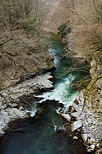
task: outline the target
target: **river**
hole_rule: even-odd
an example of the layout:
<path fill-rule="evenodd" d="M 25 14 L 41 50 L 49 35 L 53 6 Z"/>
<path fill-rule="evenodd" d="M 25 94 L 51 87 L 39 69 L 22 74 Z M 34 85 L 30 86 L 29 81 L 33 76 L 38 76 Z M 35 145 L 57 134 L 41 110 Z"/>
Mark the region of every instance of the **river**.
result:
<path fill-rule="evenodd" d="M 69 56 L 68 59 L 65 55 L 64 47 L 62 43 L 58 40 L 56 39 L 50 39 L 48 44 L 49 46 L 49 53 L 54 55 L 55 59 L 54 61 L 56 69 L 52 71 L 52 74 L 55 80 L 54 81 L 54 89 L 42 93 L 37 95 L 38 101 L 36 101 L 36 106 L 34 101 L 32 103 L 33 108 L 34 108 L 30 113 L 35 116 L 23 121 L 16 122 L 13 127 L 12 130 L 7 133 L 6 134 L 0 142 L 0 154 L 83 154 L 87 153 L 86 150 L 85 146 L 83 144 L 81 139 L 75 140 L 73 138 L 74 134 L 80 136 L 77 131 L 74 133 L 69 132 L 64 130 L 67 128 L 65 126 L 67 125 L 65 124 L 70 125 L 67 121 L 60 116 L 60 113 L 65 113 L 70 105 L 71 105 L 77 96 L 79 92 L 79 90 L 73 86 L 78 82 L 78 80 L 83 78 L 88 74 L 83 71 L 81 71 L 83 67 L 79 65 L 75 65 L 73 61 Z M 40 113 L 41 110 L 41 114 L 37 114 L 36 111 L 36 107 L 37 107 Z M 79 69 L 78 70 L 74 69 L 71 71 L 75 66 Z"/>

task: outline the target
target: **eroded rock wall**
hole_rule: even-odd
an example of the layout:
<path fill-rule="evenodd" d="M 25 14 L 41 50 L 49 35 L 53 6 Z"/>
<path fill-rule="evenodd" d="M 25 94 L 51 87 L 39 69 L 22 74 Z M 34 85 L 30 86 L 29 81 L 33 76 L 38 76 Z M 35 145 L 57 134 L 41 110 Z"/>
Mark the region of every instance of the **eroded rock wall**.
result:
<path fill-rule="evenodd" d="M 43 72 L 51 69 L 54 67 L 53 58 L 48 52 L 48 48 L 46 46 L 43 41 L 37 41 L 37 40 L 34 36 L 30 34 L 30 36 L 23 31 L 21 30 L 14 30 L 16 31 L 11 31 L 3 32 L 0 37 L 1 44 L 0 45 L 0 90 L 1 90 L 8 87 L 9 86 L 15 85 L 16 83 L 21 82 L 33 76 L 35 76 L 42 73 Z"/>

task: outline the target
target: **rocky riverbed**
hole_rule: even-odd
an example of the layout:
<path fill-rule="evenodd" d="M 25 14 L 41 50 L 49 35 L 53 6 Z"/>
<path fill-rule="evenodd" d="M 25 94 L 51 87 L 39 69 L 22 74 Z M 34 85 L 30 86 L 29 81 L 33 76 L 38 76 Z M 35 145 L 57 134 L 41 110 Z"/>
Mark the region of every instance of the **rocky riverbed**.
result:
<path fill-rule="evenodd" d="M 73 132 L 76 130 L 80 129 L 82 138 L 84 143 L 86 145 L 88 152 L 93 151 L 100 148 L 101 144 L 102 134 L 102 122 L 99 118 L 99 117 L 94 114 L 92 110 L 91 110 L 86 106 L 85 105 L 83 109 L 83 106 L 84 102 L 83 93 L 81 92 L 77 98 L 72 105 L 72 106 L 69 107 L 68 113 L 64 114 L 61 114 L 64 118 L 71 122 L 72 133 Z M 75 118 L 73 123 L 72 117 L 73 118 Z M 99 152 L 101 153 L 101 149 Z M 77 137 L 76 139 L 78 139 Z"/>
<path fill-rule="evenodd" d="M 22 98 L 22 97 L 24 98 L 24 96 L 31 95 L 31 93 L 33 98 L 34 93 L 37 91 L 53 88 L 53 85 L 51 81 L 49 80 L 53 77 L 49 74 L 51 73 L 47 73 L 36 76 L 36 77 L 25 81 L 12 87 L 10 87 L 4 90 L 0 91 L 0 110 L 1 108 L 0 115 L 0 135 L 4 134 L 5 130 L 6 128 L 7 130 L 8 123 L 19 118 L 26 118 L 28 116 L 26 111 L 24 107 L 26 104 L 26 102 L 24 106 L 23 106 L 19 102 Z M 25 96 L 25 100 L 22 101 L 27 101 L 27 100 Z"/>

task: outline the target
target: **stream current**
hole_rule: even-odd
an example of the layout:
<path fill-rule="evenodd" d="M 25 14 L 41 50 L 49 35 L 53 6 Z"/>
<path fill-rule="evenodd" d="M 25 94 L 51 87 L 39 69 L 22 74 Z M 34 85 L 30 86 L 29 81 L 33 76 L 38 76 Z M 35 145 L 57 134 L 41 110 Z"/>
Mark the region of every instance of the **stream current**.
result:
<path fill-rule="evenodd" d="M 57 40 L 53 39 L 49 41 L 49 53 L 54 55 L 55 58 L 54 63 L 56 68 L 52 73 L 53 76 L 55 80 L 54 83 L 54 89 L 43 93 L 36 96 L 37 99 L 38 97 L 38 101 L 34 102 L 33 100 L 32 105 L 32 110 L 28 109 L 28 112 L 30 112 L 31 116 L 35 116 L 22 122 L 22 121 L 17 122 L 10 132 L 8 132 L 0 142 L 0 154 L 78 154 L 82 153 L 82 154 L 86 153 L 86 149 L 80 140 L 74 141 L 72 137 L 68 136 L 68 134 L 65 130 L 65 126 L 67 122 L 67 121 L 62 118 L 60 114 L 61 113 L 66 113 L 66 112 L 68 108 L 73 102 L 77 96 L 79 92 L 73 85 L 75 85 L 80 78 L 84 78 L 87 74 L 83 71 L 82 73 L 82 66 L 77 65 L 76 67 L 78 67 L 78 71 L 74 70 L 75 71 L 70 71 L 71 69 L 69 68 L 74 68 L 75 66 L 73 61 L 70 57 L 66 58 L 65 55 L 64 51 L 63 46 L 59 40 Z M 36 114 L 37 109 L 38 107 L 39 113 L 41 109 L 41 114 Z"/>

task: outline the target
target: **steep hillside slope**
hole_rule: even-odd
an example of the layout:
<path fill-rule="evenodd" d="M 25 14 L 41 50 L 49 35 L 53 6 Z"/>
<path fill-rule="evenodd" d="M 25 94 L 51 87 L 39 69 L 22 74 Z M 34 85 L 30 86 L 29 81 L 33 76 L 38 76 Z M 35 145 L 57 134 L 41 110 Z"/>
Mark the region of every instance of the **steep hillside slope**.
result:
<path fill-rule="evenodd" d="M 55 11 L 54 16 L 53 14 L 50 21 L 50 25 L 54 25 L 49 27 L 52 31 L 65 34 L 62 40 L 66 42 L 66 49 L 68 48 L 69 49 L 75 52 L 76 52 L 78 57 L 82 57 L 87 60 L 90 64 L 91 68 L 90 73 L 92 80 L 86 90 L 85 94 L 87 94 L 87 97 L 85 97 L 91 106 L 99 115 L 102 114 L 102 85 L 102 35 L 102 1 L 100 0 L 88 0 L 84 1 L 78 0 L 60 0 L 58 6 Z M 66 30 L 70 29 L 70 31 Z M 66 25 L 65 27 L 63 26 Z M 58 31 L 59 28 L 59 32 Z"/>

